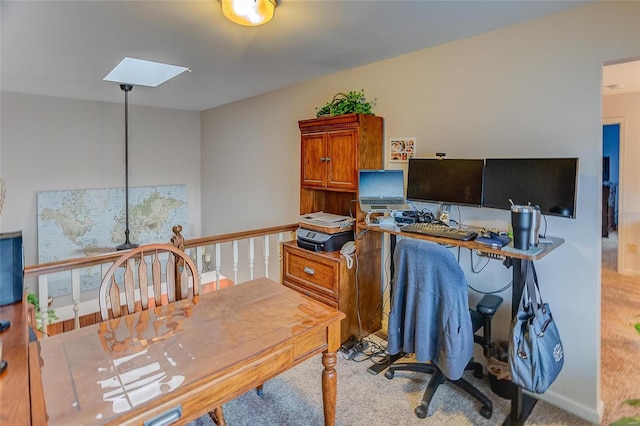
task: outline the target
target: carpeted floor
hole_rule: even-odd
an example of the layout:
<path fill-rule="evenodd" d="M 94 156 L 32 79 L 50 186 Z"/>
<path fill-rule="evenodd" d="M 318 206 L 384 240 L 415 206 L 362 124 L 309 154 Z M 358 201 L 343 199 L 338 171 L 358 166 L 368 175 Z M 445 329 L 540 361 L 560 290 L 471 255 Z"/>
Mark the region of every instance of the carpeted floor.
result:
<path fill-rule="evenodd" d="M 601 321 L 602 346 L 601 369 L 601 380 L 602 398 L 606 407 L 602 424 L 607 425 L 625 416 L 640 416 L 640 408 L 634 408 L 622 402 L 628 399 L 640 399 L 640 369 L 637 364 L 640 354 L 640 337 L 633 327 L 633 323 L 640 323 L 640 277 L 617 274 L 617 233 L 611 232 L 608 238 L 602 238 L 602 279 L 601 294 L 602 298 Z"/>
<path fill-rule="evenodd" d="M 491 392 L 487 381 L 474 378 L 470 372 L 464 376 L 491 398 L 494 406 L 494 416 L 488 420 L 478 414 L 479 404 L 453 386 L 441 386 L 433 399 L 427 419 L 418 419 L 413 410 L 418 405 L 428 381 L 429 376 L 418 373 L 397 373 L 393 380 L 386 379 L 383 374 L 372 375 L 367 372 L 370 361 L 356 362 L 339 357 L 337 367 L 339 381 L 335 424 L 360 426 L 381 424 L 412 425 L 500 425 L 509 412 L 509 401 L 501 398 Z M 602 302 L 602 395 L 605 405 L 605 416 L 601 425 L 608 425 L 624 416 L 640 414 L 640 409 L 624 406 L 621 402 L 629 398 L 640 398 L 640 369 L 636 367 L 640 351 L 640 338 L 630 324 L 640 321 L 640 277 L 619 276 L 615 270 L 617 263 L 617 242 L 614 236 L 603 240 Z M 310 426 L 323 424 L 320 376 L 322 367 L 319 357 L 314 357 L 265 384 L 265 397 L 258 397 L 253 390 L 223 406 L 228 426 Z M 526 424 L 530 426 L 573 425 L 591 424 L 558 408 L 541 401 L 535 407 Z M 204 426 L 213 424 L 207 415 L 193 422 L 191 426 Z"/>
<path fill-rule="evenodd" d="M 389 380 L 382 374 L 374 376 L 366 372 L 369 362 L 356 362 L 338 358 L 337 371 L 339 380 L 336 413 L 336 425 L 348 426 L 393 424 L 402 426 L 447 425 L 491 426 L 502 423 L 509 410 L 509 401 L 492 394 L 486 381 L 475 379 L 470 372 L 464 376 L 492 399 L 494 412 L 493 417 L 488 420 L 478 414 L 479 404 L 453 386 L 445 385 L 439 388 L 431 404 L 428 419 L 420 419 L 414 415 L 414 409 L 419 403 L 430 376 L 418 373 L 397 373 L 394 379 Z M 258 397 L 254 390 L 223 406 L 228 426 L 311 426 L 323 424 L 320 376 L 322 368 L 319 356 L 315 357 L 265 384 L 265 397 Z M 538 402 L 526 425 L 590 425 L 584 421 L 544 402 Z M 202 417 L 192 425 L 204 426 L 213 424 L 208 417 Z"/>

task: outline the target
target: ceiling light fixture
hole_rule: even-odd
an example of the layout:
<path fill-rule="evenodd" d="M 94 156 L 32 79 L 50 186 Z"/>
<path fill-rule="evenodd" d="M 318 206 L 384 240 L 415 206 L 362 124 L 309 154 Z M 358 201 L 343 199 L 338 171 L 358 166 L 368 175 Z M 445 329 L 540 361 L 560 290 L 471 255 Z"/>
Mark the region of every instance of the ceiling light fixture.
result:
<path fill-rule="evenodd" d="M 274 17 L 276 5 L 276 0 L 220 0 L 223 15 L 230 20 L 235 23 L 246 26 L 256 26 L 264 24 L 270 21 Z"/>

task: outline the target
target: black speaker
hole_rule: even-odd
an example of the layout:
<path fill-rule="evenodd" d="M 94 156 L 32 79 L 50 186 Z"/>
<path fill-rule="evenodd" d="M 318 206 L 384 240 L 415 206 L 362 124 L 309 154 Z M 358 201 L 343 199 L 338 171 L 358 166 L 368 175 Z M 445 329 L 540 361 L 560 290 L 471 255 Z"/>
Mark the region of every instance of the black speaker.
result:
<path fill-rule="evenodd" d="M 11 304 L 22 300 L 24 289 L 24 266 L 23 243 L 21 231 L 7 233 L 0 233 L 0 306 Z"/>

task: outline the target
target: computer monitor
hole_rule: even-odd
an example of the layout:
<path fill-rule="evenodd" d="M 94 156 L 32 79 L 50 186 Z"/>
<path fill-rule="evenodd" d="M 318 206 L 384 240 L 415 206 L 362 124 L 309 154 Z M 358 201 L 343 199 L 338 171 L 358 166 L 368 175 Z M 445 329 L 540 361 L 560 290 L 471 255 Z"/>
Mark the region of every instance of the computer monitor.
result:
<path fill-rule="evenodd" d="M 440 219 L 446 221 L 446 216 L 441 218 L 441 213 L 446 213 L 451 205 L 482 206 L 483 173 L 484 159 L 439 159 L 435 158 L 423 159 L 411 158 L 409 162 L 407 180 L 407 199 L 412 201 L 436 203 L 440 204 L 440 211 L 437 215 Z"/>
<path fill-rule="evenodd" d="M 578 158 L 494 158 L 485 160 L 483 207 L 502 209 L 510 209 L 512 203 L 520 205 L 539 205 L 542 214 L 552 215 L 575 218 L 578 168 Z"/>

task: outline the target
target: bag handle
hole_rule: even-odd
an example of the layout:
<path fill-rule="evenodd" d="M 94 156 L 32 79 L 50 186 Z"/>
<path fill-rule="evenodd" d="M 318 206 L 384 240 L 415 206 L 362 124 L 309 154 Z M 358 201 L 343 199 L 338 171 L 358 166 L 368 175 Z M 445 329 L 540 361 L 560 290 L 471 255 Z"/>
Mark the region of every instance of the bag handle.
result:
<path fill-rule="evenodd" d="M 525 277 L 525 283 L 521 300 L 522 307 L 525 311 L 531 309 L 536 310 L 539 306 L 543 307 L 544 305 L 539 287 L 537 275 L 533 261 L 524 261 Z"/>
<path fill-rule="evenodd" d="M 539 287 L 537 275 L 533 261 L 526 261 L 522 266 L 526 269 L 525 274 L 525 285 L 523 289 L 521 302 L 523 311 L 527 313 L 529 322 L 537 315 L 539 309 L 541 309 L 544 315 L 547 313 L 541 294 Z M 517 349 L 518 356 L 522 358 L 527 358 L 527 354 L 524 343 L 526 339 L 522 338 Z M 543 324 L 541 328 L 538 337 L 543 337 L 547 327 L 553 320 L 549 312 L 549 316 Z M 520 332 L 524 332 L 524 323 L 523 328 Z M 538 297 L 540 301 L 538 305 Z"/>

